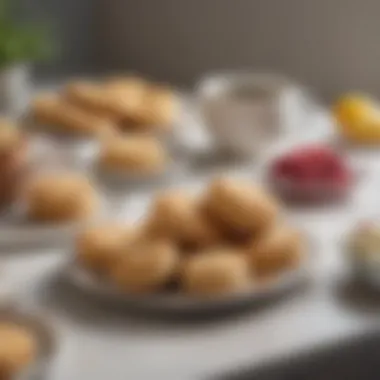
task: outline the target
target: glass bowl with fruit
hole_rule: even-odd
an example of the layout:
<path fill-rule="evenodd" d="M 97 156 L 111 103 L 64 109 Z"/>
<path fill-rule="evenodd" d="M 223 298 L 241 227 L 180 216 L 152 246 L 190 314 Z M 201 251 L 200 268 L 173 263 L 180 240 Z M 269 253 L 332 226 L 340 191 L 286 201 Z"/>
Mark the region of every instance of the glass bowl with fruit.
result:
<path fill-rule="evenodd" d="M 295 148 L 284 154 L 276 158 L 270 165 L 268 171 L 269 182 L 274 191 L 282 198 L 289 201 L 314 202 L 328 201 L 345 199 L 349 193 L 355 179 L 353 171 L 344 158 L 328 147 L 323 145 L 307 145 Z"/>

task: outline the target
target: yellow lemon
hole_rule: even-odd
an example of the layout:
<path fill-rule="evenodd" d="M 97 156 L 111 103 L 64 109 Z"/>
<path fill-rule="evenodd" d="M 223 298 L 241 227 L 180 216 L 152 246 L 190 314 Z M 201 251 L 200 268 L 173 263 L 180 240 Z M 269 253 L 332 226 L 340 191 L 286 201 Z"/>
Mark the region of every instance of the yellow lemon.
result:
<path fill-rule="evenodd" d="M 337 125 L 342 135 L 351 141 L 363 143 L 380 143 L 380 107 L 369 96 L 350 94 L 340 98 L 333 108 L 332 110 L 337 122 Z"/>

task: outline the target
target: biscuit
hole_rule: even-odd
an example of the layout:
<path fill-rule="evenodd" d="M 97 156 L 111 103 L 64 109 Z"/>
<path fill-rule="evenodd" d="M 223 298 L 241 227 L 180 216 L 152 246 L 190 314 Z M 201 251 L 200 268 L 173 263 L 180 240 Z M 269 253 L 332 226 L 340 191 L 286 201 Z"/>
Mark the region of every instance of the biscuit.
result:
<path fill-rule="evenodd" d="M 64 101 L 57 96 L 53 95 L 43 95 L 34 99 L 31 111 L 33 117 L 35 121 L 51 132 L 73 135 L 74 136 L 92 136 L 104 133 L 104 132 L 115 128 L 114 126 L 110 121 L 87 112 L 75 106 Z"/>
<path fill-rule="evenodd" d="M 85 177 L 74 174 L 57 174 L 49 174 L 32 179 L 28 185 L 25 192 L 24 199 L 26 205 L 28 217 L 33 220 L 51 222 L 76 221 L 87 219 L 92 216 L 98 210 L 99 200 L 97 194 L 89 180 Z"/>
<path fill-rule="evenodd" d="M 256 241 L 252 242 L 248 247 L 247 253 L 251 268 L 258 277 L 269 276 L 290 268 L 297 266 L 301 260 L 304 247 L 304 243 L 299 232 L 289 227 L 281 225 L 275 225 L 265 233 Z"/>
<path fill-rule="evenodd" d="M 147 83 L 141 78 L 130 76 L 132 77 L 117 78 L 113 78 L 109 80 L 103 85 L 103 89 L 112 103 L 113 108 L 115 109 L 120 120 L 120 125 L 122 129 L 128 129 L 133 128 L 138 121 L 136 119 L 139 114 L 145 94 L 147 86 Z"/>
<path fill-rule="evenodd" d="M 218 232 L 201 213 L 197 199 L 184 192 L 172 190 L 158 195 L 154 201 L 146 225 L 147 229 L 151 235 L 165 237 L 172 239 L 177 242 L 182 246 L 192 248 L 203 248 L 217 243 L 220 239 Z"/>
<path fill-rule="evenodd" d="M 134 235 L 131 229 L 123 225 L 111 225 L 107 224 L 88 227 L 77 236 L 75 244 L 76 257 L 84 266 L 98 273 L 109 273 L 111 269 L 124 253 L 126 247 Z"/>
<path fill-rule="evenodd" d="M 20 129 L 9 120 L 5 119 L 1 119 L 0 122 L 0 207 L 7 206 L 18 197 L 20 188 L 25 180 L 28 169 L 28 141 L 25 135 L 20 130 Z"/>
<path fill-rule="evenodd" d="M 167 240 L 147 240 L 139 238 L 128 246 L 122 258 L 114 268 L 112 272 L 111 277 L 117 286 L 128 292 L 149 292 L 157 290 L 170 281 L 176 273 L 179 260 L 178 252 L 175 246 Z"/>
<path fill-rule="evenodd" d="M 241 251 L 232 249 L 222 249 L 202 253 L 188 258 L 182 267 L 181 276 L 181 283 L 183 288 L 186 292 L 194 295 L 205 296 L 219 295 L 233 293 L 246 289 L 250 282 L 250 277 L 249 268 L 245 257 Z"/>
<path fill-rule="evenodd" d="M 0 120 L 0 155 L 6 154 L 10 152 L 14 151 L 14 149 L 20 146 L 24 138 L 17 125 L 8 119 L 2 118 Z"/>
<path fill-rule="evenodd" d="M 179 101 L 173 92 L 169 88 L 154 86 L 150 86 L 142 100 L 141 106 L 133 121 L 145 129 L 160 131 L 164 132 L 171 129 L 179 113 Z"/>
<path fill-rule="evenodd" d="M 129 174 L 156 174 L 164 171 L 169 159 L 165 150 L 158 140 L 153 137 L 145 136 L 136 136 L 120 136 L 116 138 L 112 138 L 105 141 L 101 149 L 99 160 L 99 164 L 102 169 Z"/>
<path fill-rule="evenodd" d="M 40 124 L 49 126 L 54 125 L 61 120 L 62 108 L 62 103 L 58 95 L 54 93 L 43 93 L 45 94 L 40 94 L 34 97 L 31 104 L 31 113 L 34 121 Z"/>
<path fill-rule="evenodd" d="M 0 322 L 0 379 L 11 379 L 28 366 L 35 359 L 37 351 L 37 344 L 34 335 L 24 327 L 8 322 Z"/>
<path fill-rule="evenodd" d="M 222 228 L 225 232 L 245 236 L 253 236 L 266 228 L 274 222 L 278 214 L 278 209 L 277 202 L 268 194 L 262 189 L 247 182 L 225 178 L 221 178 L 213 181 L 207 190 L 203 200 L 203 211 Z"/>
<path fill-rule="evenodd" d="M 93 114 L 116 123 L 124 115 L 110 98 L 107 92 L 99 85 L 93 83 L 82 81 L 75 81 L 77 82 L 72 82 L 66 85 L 63 91 L 64 98 L 69 102 Z"/>

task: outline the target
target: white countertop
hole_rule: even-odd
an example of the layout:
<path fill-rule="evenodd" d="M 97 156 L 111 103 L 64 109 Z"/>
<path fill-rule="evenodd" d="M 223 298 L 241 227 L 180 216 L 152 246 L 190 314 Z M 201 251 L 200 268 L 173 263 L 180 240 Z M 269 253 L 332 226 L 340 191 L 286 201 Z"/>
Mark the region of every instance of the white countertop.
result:
<path fill-rule="evenodd" d="M 346 206 L 337 206 L 316 210 L 292 211 L 291 216 L 311 234 L 315 243 L 315 263 L 311 281 L 301 289 L 269 304 L 228 317 L 205 320 L 184 321 L 131 315 L 119 310 L 106 310 L 57 282 L 58 271 L 70 253 L 62 249 L 40 249 L 33 251 L 8 253 L 0 279 L 0 290 L 22 303 L 45 310 L 59 331 L 61 349 L 54 367 L 51 380 L 103 380 L 107 378 L 114 380 L 137 379 L 196 379 L 228 369 L 234 369 L 244 364 L 250 365 L 291 351 L 351 334 L 362 329 L 375 320 L 380 309 L 380 295 L 377 301 L 367 293 L 363 293 L 358 303 L 357 292 L 347 281 L 340 250 L 342 235 L 357 217 L 375 214 L 380 204 L 379 190 L 380 182 L 376 177 L 380 163 L 380 153 L 352 151 L 350 156 L 364 171 L 351 202 Z"/>

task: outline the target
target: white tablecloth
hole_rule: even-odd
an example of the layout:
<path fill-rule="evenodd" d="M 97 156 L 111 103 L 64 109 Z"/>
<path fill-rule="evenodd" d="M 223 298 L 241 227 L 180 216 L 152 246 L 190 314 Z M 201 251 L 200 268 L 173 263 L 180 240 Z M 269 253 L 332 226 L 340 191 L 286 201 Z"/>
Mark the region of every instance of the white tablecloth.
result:
<path fill-rule="evenodd" d="M 4 268 L 0 275 L 0 290 L 19 302 L 41 310 L 47 314 L 57 328 L 60 339 L 60 351 L 53 369 L 51 380 L 103 380 L 109 378 L 113 380 L 138 379 L 195 379 L 226 369 L 232 369 L 244 364 L 253 364 L 302 347 L 307 347 L 361 330 L 376 319 L 380 304 L 366 293 L 362 294 L 360 302 L 356 299 L 357 291 L 348 284 L 341 254 L 341 237 L 357 218 L 368 215 L 375 215 L 380 206 L 378 170 L 380 166 L 380 153 L 352 150 L 348 157 L 362 170 L 362 176 L 355 190 L 352 201 L 347 206 L 336 206 L 315 210 L 293 210 L 289 215 L 306 229 L 315 241 L 315 270 L 310 284 L 280 300 L 259 308 L 232 316 L 207 320 L 165 320 L 151 316 L 134 316 L 118 310 L 104 310 L 90 300 L 64 286 L 57 281 L 59 271 L 70 253 L 67 249 L 41 249 L 19 252 L 5 252 Z M 187 178 L 181 186 L 196 186 L 206 182 L 210 172 L 203 172 L 198 179 Z M 234 171 L 235 175 L 254 176 L 254 172 L 245 168 Z M 139 212 L 139 204 L 131 199 L 129 204 Z"/>

